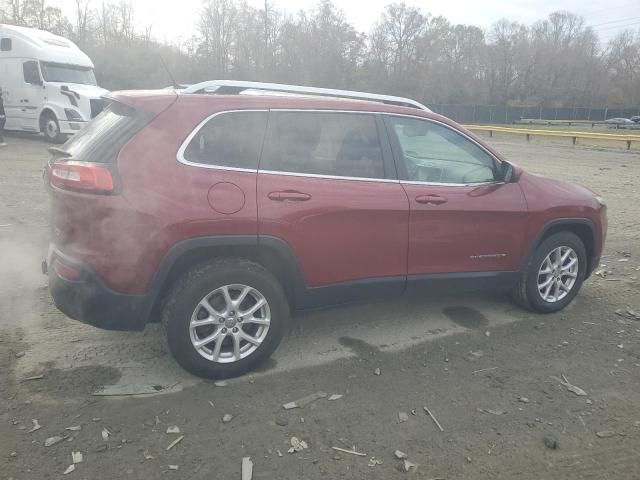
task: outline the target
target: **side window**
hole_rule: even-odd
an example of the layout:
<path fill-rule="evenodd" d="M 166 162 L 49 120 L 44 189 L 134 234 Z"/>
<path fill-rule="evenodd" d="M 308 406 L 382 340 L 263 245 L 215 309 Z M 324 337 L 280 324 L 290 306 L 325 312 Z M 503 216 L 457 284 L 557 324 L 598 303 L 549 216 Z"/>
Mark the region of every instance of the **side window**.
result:
<path fill-rule="evenodd" d="M 493 157 L 473 142 L 454 130 L 432 122 L 406 117 L 386 117 L 396 138 L 408 180 L 438 183 L 463 184 L 489 182 L 495 181 L 498 177 L 497 166 Z"/>
<path fill-rule="evenodd" d="M 366 178 L 384 178 L 383 156 L 374 116 L 370 114 L 319 112 L 282 112 L 272 111 L 270 115 L 269 127 L 260 166 L 261 170 L 266 170 L 297 173 Z"/>
<path fill-rule="evenodd" d="M 232 112 L 222 113 L 213 117 L 199 129 L 184 151 L 183 156 L 186 161 L 193 163 L 256 170 L 266 130 L 268 112 L 248 112 Z"/>
<path fill-rule="evenodd" d="M 12 39 L 10 38 L 5 37 L 0 39 L 0 51 L 11 51 L 12 49 Z"/>
<path fill-rule="evenodd" d="M 40 75 L 38 67 L 38 61 L 27 61 L 23 63 L 23 69 L 24 81 L 27 83 L 37 85 L 42 85 L 42 81 Z"/>

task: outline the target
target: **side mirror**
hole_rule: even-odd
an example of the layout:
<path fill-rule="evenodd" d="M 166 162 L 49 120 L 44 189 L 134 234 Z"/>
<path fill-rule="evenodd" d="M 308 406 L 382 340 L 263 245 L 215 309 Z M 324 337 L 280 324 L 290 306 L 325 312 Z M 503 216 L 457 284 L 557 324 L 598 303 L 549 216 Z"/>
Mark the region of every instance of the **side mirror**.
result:
<path fill-rule="evenodd" d="M 509 183 L 512 181 L 513 177 L 513 167 L 510 163 L 506 162 L 502 162 L 501 167 L 502 179 L 505 183 Z"/>

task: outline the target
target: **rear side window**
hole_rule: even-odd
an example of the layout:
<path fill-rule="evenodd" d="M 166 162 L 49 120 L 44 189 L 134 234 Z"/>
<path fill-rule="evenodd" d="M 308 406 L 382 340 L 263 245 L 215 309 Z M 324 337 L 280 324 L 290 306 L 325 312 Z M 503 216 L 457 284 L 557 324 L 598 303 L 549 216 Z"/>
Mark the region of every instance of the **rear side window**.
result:
<path fill-rule="evenodd" d="M 282 112 L 272 111 L 269 122 L 269 129 L 265 143 L 260 169 L 265 170 L 307 174 L 367 178 L 384 178 L 383 156 L 374 116 L 370 114 L 321 112 Z"/>
<path fill-rule="evenodd" d="M 12 49 L 12 38 L 8 38 L 4 37 L 6 38 L 0 38 L 0 51 L 11 51 Z"/>
<path fill-rule="evenodd" d="M 183 153 L 184 160 L 190 163 L 235 168 L 257 170 L 260 155 L 267 125 L 268 112 L 245 111 L 247 112 L 226 112 L 211 117 L 192 137 Z"/>
<path fill-rule="evenodd" d="M 152 115 L 117 102 L 112 102 L 84 128 L 72 137 L 62 148 L 71 158 L 81 161 L 103 163 L 114 162 L 119 152 L 125 144 L 151 120 Z"/>

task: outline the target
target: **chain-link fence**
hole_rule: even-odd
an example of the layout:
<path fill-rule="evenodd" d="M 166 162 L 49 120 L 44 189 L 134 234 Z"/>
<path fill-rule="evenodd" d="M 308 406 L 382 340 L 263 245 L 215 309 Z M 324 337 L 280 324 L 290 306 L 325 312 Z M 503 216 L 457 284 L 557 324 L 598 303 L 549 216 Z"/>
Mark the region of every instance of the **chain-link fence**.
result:
<path fill-rule="evenodd" d="M 474 105 L 427 104 L 433 111 L 443 115 L 463 124 L 510 124 L 522 119 L 555 120 L 578 120 L 601 121 L 611 118 L 621 117 L 625 118 L 640 115 L 640 107 L 623 109 L 613 108 L 586 108 L 582 107 L 570 108 L 522 107 L 514 107 Z"/>

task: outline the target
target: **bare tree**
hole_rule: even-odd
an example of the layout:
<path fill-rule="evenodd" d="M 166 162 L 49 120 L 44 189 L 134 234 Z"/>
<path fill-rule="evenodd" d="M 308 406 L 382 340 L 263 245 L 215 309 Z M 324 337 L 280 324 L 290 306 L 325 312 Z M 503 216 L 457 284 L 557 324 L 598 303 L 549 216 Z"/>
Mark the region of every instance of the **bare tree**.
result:
<path fill-rule="evenodd" d="M 70 36 L 92 57 L 99 80 L 109 88 L 167 86 L 167 75 L 158 59 L 161 54 L 178 80 L 187 83 L 215 77 L 275 81 L 372 90 L 413 96 L 427 103 L 468 103 L 552 107 L 640 105 L 640 32 L 624 31 L 604 45 L 580 17 L 569 12 L 555 12 L 530 26 L 502 19 L 486 31 L 474 26 L 454 24 L 442 17 L 433 17 L 419 8 L 397 3 L 388 4 L 367 36 L 359 32 L 330 0 L 320 0 L 314 8 L 292 14 L 277 8 L 268 0 L 257 8 L 244 0 L 204 0 L 197 18 L 197 32 L 185 41 L 164 44 L 154 39 L 154 25 L 136 21 L 132 0 L 75 0 L 75 10 L 70 22 L 50 0 L 0 0 L 0 22 L 39 28 Z"/>

